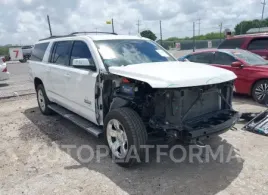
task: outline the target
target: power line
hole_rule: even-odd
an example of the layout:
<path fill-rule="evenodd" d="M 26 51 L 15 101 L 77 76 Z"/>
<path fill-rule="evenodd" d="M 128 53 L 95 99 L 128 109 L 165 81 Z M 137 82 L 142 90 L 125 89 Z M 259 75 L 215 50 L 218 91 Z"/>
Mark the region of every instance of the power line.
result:
<path fill-rule="evenodd" d="M 193 22 L 193 52 L 195 52 L 195 22 Z"/>
<path fill-rule="evenodd" d="M 263 20 L 265 7 L 266 5 L 266 0 L 263 0 L 265 1 L 260 3 L 263 5 L 262 13 L 262 17 L 261 20 Z"/>
<path fill-rule="evenodd" d="M 198 34 L 200 37 L 200 29 L 201 19 L 199 17 L 198 22 L 199 27 Z"/>
<path fill-rule="evenodd" d="M 138 35 L 140 32 L 140 24 L 141 26 L 140 21 L 139 19 L 137 23 L 138 31 Z"/>
<path fill-rule="evenodd" d="M 115 33 L 114 30 L 114 24 L 113 17 L 111 21 L 112 23 L 112 32 Z"/>
<path fill-rule="evenodd" d="M 220 43 L 222 40 L 222 21 L 220 24 Z"/>
<path fill-rule="evenodd" d="M 161 42 L 160 41 L 162 47 L 162 29 L 161 20 L 159 21 L 160 23 L 160 40 Z"/>

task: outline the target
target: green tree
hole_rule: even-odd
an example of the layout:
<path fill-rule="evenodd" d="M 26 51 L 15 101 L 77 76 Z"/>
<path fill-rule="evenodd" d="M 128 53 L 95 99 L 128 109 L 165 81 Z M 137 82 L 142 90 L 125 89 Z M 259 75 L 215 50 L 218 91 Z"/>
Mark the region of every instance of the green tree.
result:
<path fill-rule="evenodd" d="M 148 30 L 145 30 L 143 31 L 139 34 L 143 37 L 149 38 L 150 39 L 154 41 L 158 38 L 156 36 L 152 31 Z"/>
<path fill-rule="evenodd" d="M 247 31 L 252 28 L 256 28 L 267 27 L 268 25 L 268 18 L 267 18 L 263 20 L 259 20 L 255 19 L 256 20 L 243 21 L 236 25 L 234 29 L 235 29 L 235 34 L 237 35 L 242 34 L 246 34 Z"/>

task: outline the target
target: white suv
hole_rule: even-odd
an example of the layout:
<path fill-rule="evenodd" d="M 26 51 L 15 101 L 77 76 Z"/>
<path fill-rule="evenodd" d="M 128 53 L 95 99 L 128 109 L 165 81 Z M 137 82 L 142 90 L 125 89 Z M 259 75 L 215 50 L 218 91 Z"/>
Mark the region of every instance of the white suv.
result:
<path fill-rule="evenodd" d="M 38 102 L 42 114 L 50 114 L 52 110 L 73 122 L 97 137 L 103 135 L 115 159 L 119 165 L 127 167 L 132 165 L 138 160 L 129 156 L 131 147 L 135 147 L 137 155 L 141 158 L 145 152 L 145 145 L 147 141 L 148 134 L 158 134 L 170 139 L 179 139 L 189 143 L 192 143 L 227 130 L 234 125 L 238 118 L 238 113 L 232 109 L 232 94 L 235 75 L 230 71 L 206 65 L 188 62 L 179 62 L 158 44 L 148 39 L 135 36 L 129 36 L 109 34 L 74 33 L 66 36 L 52 37 L 41 40 L 35 44 L 29 64 L 30 73 L 36 89 Z"/>

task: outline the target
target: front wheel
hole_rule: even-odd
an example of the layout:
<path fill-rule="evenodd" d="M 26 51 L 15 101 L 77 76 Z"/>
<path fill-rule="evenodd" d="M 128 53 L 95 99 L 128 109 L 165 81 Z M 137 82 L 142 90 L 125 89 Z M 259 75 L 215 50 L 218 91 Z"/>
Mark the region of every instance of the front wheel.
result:
<path fill-rule="evenodd" d="M 129 108 L 124 107 L 124 108 L 115 109 L 108 113 L 104 120 L 105 139 L 109 147 L 113 158 L 118 165 L 125 167 L 130 167 L 144 158 L 145 151 L 145 147 L 141 147 L 146 144 L 147 140 L 147 132 L 144 124 L 142 120 L 137 113 L 133 110 Z"/>
<path fill-rule="evenodd" d="M 268 80 L 263 80 L 259 81 L 253 86 L 252 91 L 252 96 L 255 101 L 262 104 L 267 103 L 268 103 L 266 99 L 268 98 Z"/>

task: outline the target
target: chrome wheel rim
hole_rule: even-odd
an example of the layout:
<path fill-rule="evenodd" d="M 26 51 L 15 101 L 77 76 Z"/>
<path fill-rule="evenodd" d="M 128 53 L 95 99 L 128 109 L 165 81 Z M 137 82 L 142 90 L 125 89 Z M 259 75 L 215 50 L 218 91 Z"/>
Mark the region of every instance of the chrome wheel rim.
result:
<path fill-rule="evenodd" d="M 38 99 L 39 105 L 41 110 L 44 111 L 45 109 L 45 105 L 46 107 L 45 102 L 45 100 L 41 89 L 39 89 L 38 94 Z"/>
<path fill-rule="evenodd" d="M 123 126 L 119 121 L 115 119 L 111 119 L 108 123 L 107 125 L 107 129 L 106 134 L 107 132 L 107 138 L 108 144 L 111 150 L 113 155 L 121 159 L 125 157 L 127 153 L 128 149 L 128 141 L 127 136 L 125 130 Z"/>
<path fill-rule="evenodd" d="M 255 94 L 258 100 L 263 100 L 268 93 L 268 84 L 266 83 L 262 83 L 264 84 L 260 84 L 255 90 Z"/>

